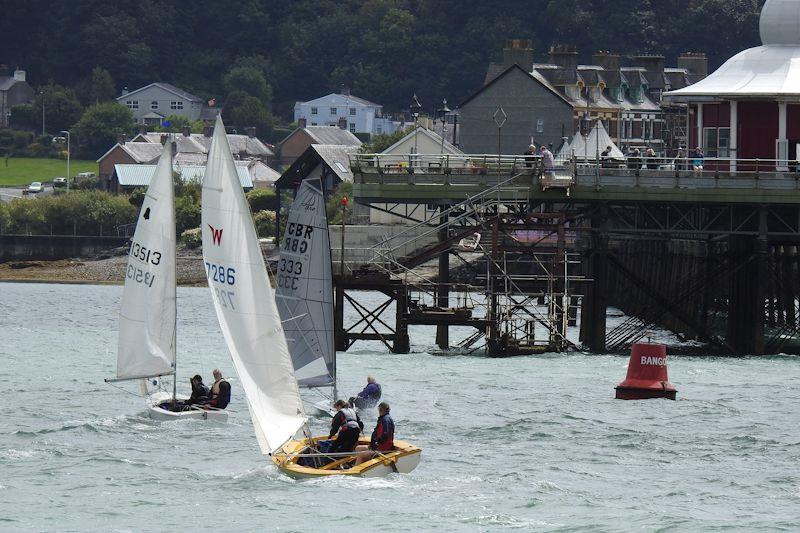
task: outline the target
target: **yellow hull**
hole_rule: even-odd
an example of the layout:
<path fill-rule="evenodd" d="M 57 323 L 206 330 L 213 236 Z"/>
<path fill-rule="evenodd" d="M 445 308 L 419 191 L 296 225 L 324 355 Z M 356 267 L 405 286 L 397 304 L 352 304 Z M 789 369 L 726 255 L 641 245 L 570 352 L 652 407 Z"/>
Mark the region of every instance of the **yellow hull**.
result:
<path fill-rule="evenodd" d="M 381 477 L 394 472 L 399 473 L 409 473 L 418 465 L 421 457 L 421 449 L 404 441 L 394 440 L 394 450 L 386 452 L 357 466 L 353 466 L 355 455 L 339 459 L 321 468 L 306 467 L 298 464 L 299 458 L 297 454 L 302 454 L 309 444 L 309 440 L 315 443 L 328 437 L 322 436 L 309 439 L 298 440 L 291 440 L 278 450 L 272 454 L 271 459 L 281 472 L 293 478 L 302 479 L 338 475 L 362 477 Z M 361 438 L 358 445 L 369 445 L 369 439 Z"/>

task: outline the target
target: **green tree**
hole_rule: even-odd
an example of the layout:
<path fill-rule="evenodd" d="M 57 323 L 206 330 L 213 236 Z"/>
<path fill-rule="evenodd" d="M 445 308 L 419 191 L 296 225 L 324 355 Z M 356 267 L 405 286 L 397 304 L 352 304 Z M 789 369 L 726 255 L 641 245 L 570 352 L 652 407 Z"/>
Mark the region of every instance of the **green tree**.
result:
<path fill-rule="evenodd" d="M 265 106 L 269 106 L 272 99 L 272 90 L 266 79 L 264 72 L 251 63 L 246 62 L 241 64 L 235 65 L 227 72 L 223 78 L 223 87 L 228 94 L 235 91 L 242 91 L 260 100 Z"/>
<path fill-rule="evenodd" d="M 9 127 L 16 129 L 30 131 L 36 131 L 41 125 L 41 114 L 37 115 L 32 104 L 19 104 L 21 105 L 16 105 L 11 108 L 11 115 L 9 121 Z"/>
<path fill-rule="evenodd" d="M 82 107 L 73 90 L 51 82 L 47 86 L 40 87 L 33 104 L 33 112 L 36 117 L 42 117 L 42 107 L 44 106 L 45 127 L 47 132 L 54 133 L 71 128 L 80 118 L 82 111 Z"/>
<path fill-rule="evenodd" d="M 77 89 L 78 97 L 83 105 L 86 106 L 108 101 L 113 101 L 117 95 L 116 85 L 110 73 L 105 69 L 98 66 L 93 69 L 91 75 L 78 84 Z"/>
<path fill-rule="evenodd" d="M 192 133 L 203 133 L 204 123 L 201 121 L 192 121 L 187 117 L 173 114 L 167 116 L 160 125 L 154 127 L 152 130 L 162 132 L 170 132 L 177 133 L 182 132 L 185 127 L 188 127 Z"/>
<path fill-rule="evenodd" d="M 246 195 L 252 213 L 264 210 L 275 211 L 277 208 L 277 196 L 274 190 L 270 189 L 254 189 L 249 192 Z"/>
<path fill-rule="evenodd" d="M 253 213 L 253 219 L 256 230 L 258 236 L 262 238 L 274 236 L 276 215 L 274 211 L 264 210 Z"/>
<path fill-rule="evenodd" d="M 326 210 L 329 224 L 342 224 L 343 211 L 345 214 L 345 224 L 351 223 L 352 217 L 352 212 L 354 205 L 352 198 L 353 183 L 349 182 L 341 182 L 336 190 L 331 193 L 326 203 Z M 342 209 L 342 198 L 347 197 L 347 205 L 345 210 Z"/>
<path fill-rule="evenodd" d="M 86 158 L 96 159 L 116 143 L 117 135 L 129 133 L 133 128 L 133 117 L 130 109 L 115 102 L 105 102 L 88 107 L 76 125 L 73 132 L 79 155 Z"/>
<path fill-rule="evenodd" d="M 399 129 L 391 134 L 379 134 L 373 135 L 368 143 L 364 143 L 359 149 L 359 153 L 380 153 L 397 142 L 408 134 L 414 126 L 409 127 L 404 129 Z"/>
<path fill-rule="evenodd" d="M 273 122 L 271 114 L 258 98 L 245 95 L 239 104 L 229 108 L 227 102 L 223 112 L 227 124 L 232 127 L 236 128 L 239 132 L 243 133 L 247 127 L 255 127 L 257 136 L 262 137 L 268 137 L 272 134 Z"/>

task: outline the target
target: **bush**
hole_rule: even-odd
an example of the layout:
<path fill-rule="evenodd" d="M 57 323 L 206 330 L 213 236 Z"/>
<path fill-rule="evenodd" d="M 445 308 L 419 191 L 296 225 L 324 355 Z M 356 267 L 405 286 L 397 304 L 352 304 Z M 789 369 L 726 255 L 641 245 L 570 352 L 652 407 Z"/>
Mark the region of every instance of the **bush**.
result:
<path fill-rule="evenodd" d="M 278 205 L 277 196 L 274 190 L 268 189 L 253 189 L 245 195 L 250 206 L 251 212 L 256 213 L 263 210 L 276 211 Z"/>
<path fill-rule="evenodd" d="M 254 213 L 253 218 L 257 234 L 261 238 L 269 237 L 274 235 L 275 225 L 275 212 L 266 210 L 262 210 Z"/>
<path fill-rule="evenodd" d="M 4 202 L 0 202 L 0 234 L 7 233 L 10 223 L 10 217 L 8 212 L 8 208 Z"/>
<path fill-rule="evenodd" d="M 186 230 L 180 236 L 180 242 L 189 248 L 196 248 L 202 245 L 202 232 L 200 227 Z"/>
<path fill-rule="evenodd" d="M 33 199 L 16 199 L 6 205 L 5 211 L 7 215 L 7 229 L 4 223 L 4 232 L 9 233 L 53 234 L 112 235 L 117 226 L 136 222 L 137 209 L 129 203 L 125 197 L 112 195 L 101 191 L 73 191 L 68 194 L 57 195 Z"/>
<path fill-rule="evenodd" d="M 177 235 L 182 235 L 184 231 L 199 227 L 201 222 L 201 208 L 199 202 L 194 199 L 191 195 L 184 195 L 176 197 L 175 202 L 176 227 Z"/>
<path fill-rule="evenodd" d="M 102 190 L 101 182 L 99 177 L 92 178 L 73 179 L 71 188 L 75 190 L 82 190 L 86 191 L 93 190 Z"/>
<path fill-rule="evenodd" d="M 330 196 L 326 205 L 327 216 L 329 224 L 342 224 L 342 212 L 341 203 L 343 197 L 347 197 L 348 201 L 347 206 L 345 223 L 350 223 L 352 219 L 352 212 L 354 207 L 354 203 L 352 199 L 352 183 L 348 182 L 342 182 Z"/>

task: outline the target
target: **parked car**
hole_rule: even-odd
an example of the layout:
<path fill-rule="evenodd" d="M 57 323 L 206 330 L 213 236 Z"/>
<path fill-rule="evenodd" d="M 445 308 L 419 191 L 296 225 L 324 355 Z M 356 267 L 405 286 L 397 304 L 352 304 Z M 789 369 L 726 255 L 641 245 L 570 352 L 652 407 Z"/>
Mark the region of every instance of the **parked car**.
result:
<path fill-rule="evenodd" d="M 34 180 L 27 188 L 28 193 L 37 193 L 41 192 L 45 189 L 44 188 L 41 182 L 35 181 Z"/>
<path fill-rule="evenodd" d="M 55 177 L 53 181 L 53 187 L 55 188 L 66 187 L 67 185 L 67 178 L 65 177 Z"/>

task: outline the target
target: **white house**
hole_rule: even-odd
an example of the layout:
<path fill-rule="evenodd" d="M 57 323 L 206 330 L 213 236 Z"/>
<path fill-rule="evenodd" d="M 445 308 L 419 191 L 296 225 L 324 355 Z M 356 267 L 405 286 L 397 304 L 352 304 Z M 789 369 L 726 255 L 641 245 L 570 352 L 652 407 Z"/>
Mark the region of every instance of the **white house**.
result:
<path fill-rule="evenodd" d="M 340 122 L 347 122 L 346 129 L 353 133 L 382 134 L 390 134 L 395 132 L 401 124 L 381 115 L 383 106 L 352 95 L 347 90 L 341 94 L 333 93 L 305 102 L 296 102 L 294 109 L 294 118 L 295 122 L 305 119 L 307 126 L 339 126 Z"/>

